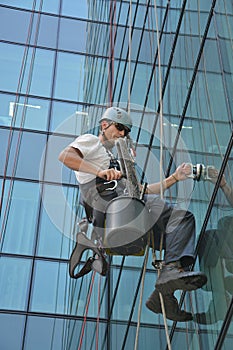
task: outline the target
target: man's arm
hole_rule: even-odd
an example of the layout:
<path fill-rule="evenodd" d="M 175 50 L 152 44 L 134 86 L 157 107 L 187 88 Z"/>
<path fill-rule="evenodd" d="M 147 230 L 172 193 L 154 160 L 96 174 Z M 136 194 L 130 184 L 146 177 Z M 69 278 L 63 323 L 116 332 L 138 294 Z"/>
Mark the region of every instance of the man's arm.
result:
<path fill-rule="evenodd" d="M 102 170 L 84 159 L 82 154 L 80 150 L 70 146 L 68 146 L 61 152 L 58 159 L 66 166 L 71 169 L 75 171 L 81 171 L 87 173 L 92 174 L 98 177 L 100 177 L 109 181 L 113 180 L 117 180 L 121 178 L 121 176 L 122 176 L 120 171 L 114 169 L 110 169 Z"/>
<path fill-rule="evenodd" d="M 162 185 L 163 191 L 169 188 L 177 182 L 180 181 L 186 180 L 188 175 L 190 175 L 191 171 L 190 165 L 186 163 L 183 163 L 179 166 L 178 166 L 176 170 L 173 174 L 166 178 L 162 181 Z M 146 193 L 149 194 L 160 194 L 161 186 L 161 182 L 156 183 L 150 184 L 147 187 Z"/>

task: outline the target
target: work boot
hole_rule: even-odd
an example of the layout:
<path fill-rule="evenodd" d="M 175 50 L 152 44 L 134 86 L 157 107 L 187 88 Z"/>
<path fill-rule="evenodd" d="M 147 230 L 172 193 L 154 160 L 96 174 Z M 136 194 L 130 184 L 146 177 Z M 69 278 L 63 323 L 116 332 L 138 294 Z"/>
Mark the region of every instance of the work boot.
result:
<path fill-rule="evenodd" d="M 161 270 L 160 275 L 156 283 L 156 287 L 158 291 L 165 295 L 175 293 L 173 292 L 177 290 L 190 291 L 195 290 L 202 287 L 207 282 L 207 278 L 205 274 L 201 272 L 197 272 L 185 271 L 179 267 L 179 262 L 174 262 L 176 263 L 172 263 L 165 265 L 163 265 Z"/>
<path fill-rule="evenodd" d="M 192 314 L 183 310 L 180 310 L 177 300 L 173 294 L 168 294 L 170 295 L 162 295 L 164 303 L 166 318 L 171 319 L 169 320 L 180 322 L 184 322 L 189 321 L 193 319 Z M 160 300 L 159 293 L 156 288 L 146 302 L 146 307 L 151 311 L 158 314 L 163 312 L 162 311 Z"/>

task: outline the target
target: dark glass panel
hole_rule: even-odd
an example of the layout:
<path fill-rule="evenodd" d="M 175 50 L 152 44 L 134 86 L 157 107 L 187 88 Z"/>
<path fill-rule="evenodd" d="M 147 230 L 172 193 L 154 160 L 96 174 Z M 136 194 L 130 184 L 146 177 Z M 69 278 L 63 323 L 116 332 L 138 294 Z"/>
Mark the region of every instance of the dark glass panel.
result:
<path fill-rule="evenodd" d="M 46 135 L 35 133 L 25 132 L 21 132 L 14 130 L 13 133 L 13 137 L 10 143 L 10 147 L 9 162 L 7 170 L 7 176 L 13 176 L 20 177 L 30 179 L 39 179 L 39 172 L 43 164 L 41 164 L 43 153 L 45 150 Z"/>
<path fill-rule="evenodd" d="M 2 349 L 7 350 L 21 350 L 22 348 L 23 331 L 24 331 L 25 316 L 19 315 L 13 315 L 0 313 L 0 330 L 1 328 L 0 337 L 0 342 Z"/>

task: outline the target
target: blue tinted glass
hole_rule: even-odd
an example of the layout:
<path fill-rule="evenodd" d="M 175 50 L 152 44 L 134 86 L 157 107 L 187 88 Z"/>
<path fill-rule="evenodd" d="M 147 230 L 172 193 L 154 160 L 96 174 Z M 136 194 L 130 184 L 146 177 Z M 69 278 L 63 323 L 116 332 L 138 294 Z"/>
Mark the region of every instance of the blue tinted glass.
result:
<path fill-rule="evenodd" d="M 32 0 L 4 0 L 0 3 L 3 4 L 16 7 L 30 10 L 31 9 L 39 10 L 41 5 L 41 2 L 36 2 Z M 49 1 L 43 1 L 42 6 L 42 11 L 45 12 L 58 13 L 59 8 L 59 4 L 60 0 L 51 0 Z"/>
<path fill-rule="evenodd" d="M 58 17 L 52 16 L 33 14 L 33 16 L 30 12 L 26 12 L 10 9 L 4 8 L 0 8 L 0 25 L 1 39 L 19 43 L 27 44 L 30 39 L 30 43 L 34 45 L 46 46 L 50 48 L 56 47 L 56 43 L 58 22 Z M 50 35 L 47 35 L 49 31 Z M 14 23 L 14 26 L 11 25 Z"/>
<path fill-rule="evenodd" d="M 28 129 L 41 130 L 46 130 L 48 122 L 48 117 L 49 101 L 40 99 L 26 98 L 4 94 L 0 94 L 0 125 L 14 126 Z"/>
<path fill-rule="evenodd" d="M 24 47 L 15 45 L 0 43 L 0 74 L 1 78 L 0 85 L 0 90 L 3 90 L 16 92 L 18 88 L 18 81 L 20 76 L 20 72 L 22 68 L 22 60 L 24 49 Z"/>
<path fill-rule="evenodd" d="M 231 321 L 226 335 L 224 340 L 222 349 L 230 349 L 232 345 L 232 341 L 233 327 L 233 318 L 231 318 Z"/>
<path fill-rule="evenodd" d="M 1 39 L 3 40 L 7 40 L 15 42 L 23 43 L 27 42 L 29 26 L 30 22 L 30 16 L 31 16 L 30 12 L 26 12 L 0 7 L 0 27 Z M 11 24 L 14 23 L 14 25 Z"/>
<path fill-rule="evenodd" d="M 36 45 L 45 47 L 43 46 L 50 48 L 56 48 L 57 39 L 58 23 L 58 17 L 53 16 L 41 15 L 39 18 L 39 24 L 40 22 L 39 28 L 39 32 L 38 39 Z M 35 21 L 34 30 L 34 36 L 37 35 L 37 24 Z M 32 37 L 32 44 L 35 40 L 35 37 Z"/>
<path fill-rule="evenodd" d="M 60 137 L 52 134 L 49 138 L 47 145 L 46 162 L 45 169 L 43 169 L 43 165 L 44 157 L 42 160 L 40 170 L 40 178 L 46 180 L 44 181 L 49 181 L 54 182 L 59 184 L 59 185 L 65 181 L 70 184 L 77 184 L 76 177 L 75 179 L 74 171 L 69 169 L 62 164 L 58 159 L 60 152 L 71 143 L 74 139 L 74 137 L 70 138 L 66 137 Z M 64 169 L 66 176 L 62 173 Z"/>
<path fill-rule="evenodd" d="M 25 72 L 23 76 L 22 92 L 26 92 L 35 95 L 43 96 L 48 97 L 51 95 L 52 77 L 53 72 L 54 52 L 46 50 L 36 49 L 36 51 L 33 49 L 29 49 L 29 51 L 25 65 Z"/>
<path fill-rule="evenodd" d="M 58 53 L 57 69 L 56 80 L 54 96 L 57 98 L 76 101 L 83 101 L 83 91 L 84 71 L 85 56 L 75 55 L 76 54 Z"/>
<path fill-rule="evenodd" d="M 39 311 L 57 313 L 61 314 L 67 313 L 69 309 L 68 300 L 69 297 L 66 289 L 67 287 L 67 282 L 69 278 L 67 271 L 67 265 L 55 262 L 41 261 L 37 261 L 35 265 L 35 270 L 34 281 L 32 289 L 31 306 L 31 311 Z"/>
<path fill-rule="evenodd" d="M 62 15 L 72 16 L 73 17 L 86 18 L 90 17 L 88 15 L 88 6 L 91 6 L 87 4 L 90 3 L 86 0 L 72 2 L 68 0 L 64 0 L 63 2 L 62 0 Z"/>
<path fill-rule="evenodd" d="M 21 259 L 5 257 L 1 257 L 0 272 L 0 282 L 1 286 L 0 293 L 0 309 L 22 310 L 26 310 L 27 306 L 28 290 L 30 278 L 31 264 L 31 260 L 27 259 Z"/>
<path fill-rule="evenodd" d="M 60 258 L 68 259 L 73 246 L 73 242 L 76 232 L 76 212 L 75 208 L 77 197 L 77 187 L 63 188 L 59 186 L 46 185 L 48 186 L 44 186 L 43 197 L 43 207 L 41 215 L 39 242 L 38 243 L 38 255 L 42 256 Z"/>
<path fill-rule="evenodd" d="M 27 324 L 26 335 L 24 347 L 25 350 L 40 350 L 44 349 L 57 350 L 64 350 L 66 347 L 67 341 L 70 341 L 67 338 L 67 320 L 61 319 L 57 319 L 38 317 L 28 317 Z"/>
<path fill-rule="evenodd" d="M 189 1 L 187 5 L 188 9 L 199 11 L 201 10 L 202 11 L 209 11 L 211 7 L 212 3 L 212 1 L 211 0 L 201 1 L 201 2 L 198 0 L 192 0 L 194 1 Z"/>
<path fill-rule="evenodd" d="M 15 45 L 6 44 L 0 43 L 0 77 L 1 75 L 0 89 L 3 90 L 16 92 L 25 92 L 43 96 L 50 96 L 52 74 L 54 53 L 51 51 L 41 50 L 37 49 L 34 57 L 32 49 L 29 49 Z M 23 56 L 25 52 L 27 55 Z"/>
<path fill-rule="evenodd" d="M 14 176 L 31 179 L 39 179 L 39 170 L 41 165 L 40 163 L 42 159 L 43 153 L 45 149 L 46 136 L 42 134 L 33 133 L 27 132 L 22 132 L 14 131 L 12 140 L 10 143 L 10 148 L 9 163 L 7 173 L 10 176 Z"/>
<path fill-rule="evenodd" d="M 60 25 L 59 40 L 59 49 L 65 50 L 86 52 L 87 48 L 87 22 L 75 20 L 63 18 L 62 17 Z"/>
<path fill-rule="evenodd" d="M 3 4 L 11 6 L 19 7 L 23 8 L 30 9 L 32 8 L 33 0 L 5 0 L 1 1 L 1 4 Z"/>
<path fill-rule="evenodd" d="M 45 12 L 53 13 L 58 14 L 59 12 L 60 0 L 51 0 L 49 1 L 43 1 L 42 4 L 42 11 Z M 41 4 L 41 2 L 38 2 L 37 4 L 38 8 Z"/>
<path fill-rule="evenodd" d="M 139 268 L 138 271 L 134 270 L 125 270 L 121 277 L 121 282 L 118 287 L 118 291 L 115 302 L 115 306 L 113 310 L 113 318 L 116 319 L 126 320 L 129 318 L 129 314 L 132 306 L 133 297 L 137 287 L 138 281 L 138 277 L 140 272 Z M 117 270 L 112 268 L 113 277 L 113 281 L 116 283 L 119 272 L 118 268 Z M 130 293 L 125 293 L 125 289 L 126 283 L 131 286 L 130 288 L 132 292 Z M 135 321 L 137 317 L 137 308 L 135 308 L 134 319 Z M 144 294 L 145 298 L 149 296 Z M 115 288 L 115 286 L 112 287 Z"/>
<path fill-rule="evenodd" d="M 6 350 L 10 350 L 12 349 L 17 350 L 21 350 L 22 348 L 23 331 L 24 331 L 25 316 L 20 315 L 16 315 L 4 314 L 0 313 L 0 330 L 1 328 L 0 336 L 0 340 L 1 348 Z M 13 332 L 14 336 L 11 336 Z"/>
<path fill-rule="evenodd" d="M 226 93 L 223 79 L 221 74 L 214 73 L 210 72 L 198 72 L 192 91 L 192 95 L 187 109 L 187 114 L 193 116 L 205 118 L 212 120 L 227 121 L 227 123 L 229 119 L 228 108 L 228 96 Z"/>
<path fill-rule="evenodd" d="M 184 17 L 182 22 L 181 29 L 180 29 L 182 34 L 191 35 L 203 35 L 206 27 L 209 14 L 208 10 L 207 12 L 186 11 L 184 14 Z M 214 25 L 211 25 L 208 32 L 208 37 L 213 37 L 215 36 L 215 32 L 213 26 Z"/>
<path fill-rule="evenodd" d="M 38 184 L 18 181 L 12 182 L 6 181 L 4 188 L 4 196 L 1 219 L 1 228 L 4 228 L 1 243 L 2 251 L 8 253 L 23 254 L 32 255 L 35 241 L 36 226 L 37 222 L 38 198 Z"/>
<path fill-rule="evenodd" d="M 10 131 L 6 129 L 1 129 L 0 127 L 1 148 L 0 157 L 0 175 L 3 176 L 5 172 L 6 162 L 7 157 L 8 141 L 9 143 L 8 139 L 10 134 Z"/>
<path fill-rule="evenodd" d="M 67 314 L 83 315 L 90 286 L 90 280 L 93 274 L 89 274 L 86 279 L 83 279 L 82 284 L 82 288 L 73 289 L 77 285 L 75 280 L 70 279 L 68 272 L 67 264 L 45 261 L 37 261 L 35 267 L 34 284 L 33 282 L 31 303 L 30 310 L 34 311 L 63 314 Z M 99 289 L 99 278 L 95 278 L 92 291 L 92 297 L 90 302 L 88 315 L 91 316 L 96 317 L 98 310 L 98 302 L 97 304 Z M 101 283 L 100 290 L 101 295 L 105 292 L 104 283 Z M 101 305 L 101 315 L 105 316 L 105 306 Z M 67 286 L 74 290 L 74 293 L 68 293 Z"/>
<path fill-rule="evenodd" d="M 88 113 L 86 112 L 86 108 L 76 104 L 67 103 L 59 102 L 53 102 L 52 112 L 51 119 L 50 127 L 51 131 L 53 131 L 64 134 L 77 135 L 77 136 L 83 133 L 83 128 L 87 123 Z"/>

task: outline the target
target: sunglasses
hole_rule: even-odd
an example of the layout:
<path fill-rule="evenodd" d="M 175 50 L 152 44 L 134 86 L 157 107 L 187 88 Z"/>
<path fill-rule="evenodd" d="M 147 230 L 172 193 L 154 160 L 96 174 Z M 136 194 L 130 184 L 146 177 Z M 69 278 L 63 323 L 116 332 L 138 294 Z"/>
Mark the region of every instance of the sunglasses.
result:
<path fill-rule="evenodd" d="M 125 126 L 124 125 L 119 123 L 113 122 L 112 124 L 115 126 L 118 131 L 124 131 L 125 136 L 127 136 L 129 134 L 130 130 L 130 129 Z"/>

